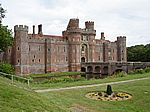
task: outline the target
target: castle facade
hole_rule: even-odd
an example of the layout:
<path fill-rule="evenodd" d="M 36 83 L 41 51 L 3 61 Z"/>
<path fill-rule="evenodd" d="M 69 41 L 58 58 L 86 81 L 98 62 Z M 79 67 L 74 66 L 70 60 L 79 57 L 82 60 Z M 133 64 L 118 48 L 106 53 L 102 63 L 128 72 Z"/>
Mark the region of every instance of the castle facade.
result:
<path fill-rule="evenodd" d="M 33 33 L 31 34 L 28 33 L 28 26 L 18 25 L 14 26 L 14 45 L 10 48 L 9 48 L 5 54 L 5 56 L 6 60 L 14 65 L 16 73 L 22 75 L 22 74 L 39 73 L 57 72 L 70 71 L 81 71 L 81 64 L 85 62 L 125 62 L 127 61 L 126 50 L 126 37 L 124 36 L 119 36 L 115 42 L 111 42 L 111 41 L 105 39 L 104 32 L 101 33 L 101 35 L 100 39 L 95 39 L 96 34 L 96 30 L 94 28 L 94 22 L 89 21 L 85 22 L 85 28 L 81 29 L 80 27 L 79 29 L 79 19 L 70 19 L 70 20 L 67 27 L 65 31 L 62 32 L 62 36 L 46 35 L 45 36 L 42 32 L 42 25 L 38 25 L 38 32 L 36 35 L 35 30 L 35 26 L 33 26 Z"/>

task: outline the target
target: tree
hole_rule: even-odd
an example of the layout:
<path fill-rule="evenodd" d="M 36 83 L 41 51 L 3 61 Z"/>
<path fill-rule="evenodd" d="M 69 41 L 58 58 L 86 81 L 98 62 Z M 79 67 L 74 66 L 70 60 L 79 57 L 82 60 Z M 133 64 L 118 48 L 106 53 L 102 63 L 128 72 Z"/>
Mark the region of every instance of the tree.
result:
<path fill-rule="evenodd" d="M 1 7 L 1 3 L 0 6 L 0 52 L 5 51 L 7 51 L 5 50 L 9 47 L 7 46 L 11 46 L 13 41 L 12 32 L 12 31 L 8 29 L 8 26 L 3 26 L 2 24 L 2 20 L 5 16 L 5 14 L 6 10 Z"/>
<path fill-rule="evenodd" d="M 130 61 L 134 61 L 132 62 L 137 61 L 146 62 L 150 62 L 150 44 L 146 44 L 148 45 L 143 46 L 145 45 L 138 45 L 132 46 L 127 48 L 127 60 Z"/>
<path fill-rule="evenodd" d="M 0 3 L 0 23 L 2 23 L 2 19 L 6 16 L 5 15 L 6 10 L 3 8 L 2 7 Z"/>

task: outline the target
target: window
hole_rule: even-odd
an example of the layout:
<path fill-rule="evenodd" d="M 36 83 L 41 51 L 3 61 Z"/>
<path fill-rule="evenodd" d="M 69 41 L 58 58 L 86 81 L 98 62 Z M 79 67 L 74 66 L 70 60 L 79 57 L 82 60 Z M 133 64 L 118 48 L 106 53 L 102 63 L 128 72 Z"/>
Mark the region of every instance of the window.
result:
<path fill-rule="evenodd" d="M 99 55 L 98 60 L 100 60 L 100 56 Z"/>
<path fill-rule="evenodd" d="M 18 64 L 20 62 L 18 59 Z"/>
<path fill-rule="evenodd" d="M 29 52 L 30 50 L 30 44 L 29 46 Z"/>
<path fill-rule="evenodd" d="M 40 58 L 39 61 L 40 63 Z"/>
<path fill-rule="evenodd" d="M 32 59 L 32 62 L 34 62 L 34 59 Z"/>
<path fill-rule="evenodd" d="M 84 51 L 84 47 L 83 45 L 81 51 Z"/>
<path fill-rule="evenodd" d="M 39 47 L 39 52 L 40 50 L 40 45 Z"/>
<path fill-rule="evenodd" d="M 19 51 L 19 46 L 18 49 Z"/>
<path fill-rule="evenodd" d="M 66 56 L 66 61 L 68 61 L 68 58 Z"/>
<path fill-rule="evenodd" d="M 50 48 L 48 48 L 48 51 L 50 51 Z"/>
<path fill-rule="evenodd" d="M 35 59 L 35 54 L 34 57 Z"/>
<path fill-rule="evenodd" d="M 64 53 L 65 51 L 65 46 L 64 48 Z"/>

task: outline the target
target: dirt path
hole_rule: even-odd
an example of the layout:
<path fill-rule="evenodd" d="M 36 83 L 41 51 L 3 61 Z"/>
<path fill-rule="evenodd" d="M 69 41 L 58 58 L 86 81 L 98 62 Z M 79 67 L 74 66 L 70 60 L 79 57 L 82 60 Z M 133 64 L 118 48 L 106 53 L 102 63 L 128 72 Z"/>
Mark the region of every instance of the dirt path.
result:
<path fill-rule="evenodd" d="M 57 91 L 65 90 L 76 89 L 85 88 L 89 87 L 102 86 L 107 85 L 118 84 L 130 82 L 141 80 L 150 79 L 150 77 L 145 77 L 147 78 L 143 78 L 128 80 L 122 81 L 112 82 L 97 84 L 88 85 L 80 86 L 68 87 L 62 88 L 58 88 L 54 89 L 56 88 L 52 89 L 46 89 L 40 90 L 36 90 L 34 91 L 40 93 L 44 92 Z"/>

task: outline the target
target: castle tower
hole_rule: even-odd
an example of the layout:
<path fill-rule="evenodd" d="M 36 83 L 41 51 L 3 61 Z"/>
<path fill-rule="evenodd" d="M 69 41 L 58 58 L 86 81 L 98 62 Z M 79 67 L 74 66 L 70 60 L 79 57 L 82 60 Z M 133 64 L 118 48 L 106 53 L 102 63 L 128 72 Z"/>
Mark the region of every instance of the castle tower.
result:
<path fill-rule="evenodd" d="M 94 62 L 95 60 L 95 42 L 96 30 L 94 28 L 94 22 L 92 21 L 86 21 L 85 24 L 85 34 L 87 35 L 88 39 L 88 47 L 89 45 L 88 49 L 89 47 L 88 52 L 88 62 Z"/>
<path fill-rule="evenodd" d="M 80 47 L 81 33 L 82 31 L 79 27 L 79 19 L 70 19 L 66 32 L 68 34 L 66 35 L 68 39 L 69 48 L 68 51 L 68 55 L 69 61 L 68 59 L 69 63 L 68 61 L 69 68 L 69 71 L 80 71 L 80 57 L 81 59 L 80 53 L 81 55 Z"/>
<path fill-rule="evenodd" d="M 127 58 L 126 49 L 126 37 L 124 36 L 119 36 L 121 37 L 117 37 L 117 61 L 123 62 L 127 62 Z"/>
<path fill-rule="evenodd" d="M 15 38 L 13 51 L 14 53 L 14 58 L 13 56 L 15 70 L 17 75 L 27 74 L 29 73 L 28 66 L 29 63 L 28 60 L 29 62 L 28 57 L 29 50 L 28 39 L 28 26 L 19 25 L 19 26 L 18 25 L 14 26 L 14 40 Z"/>

